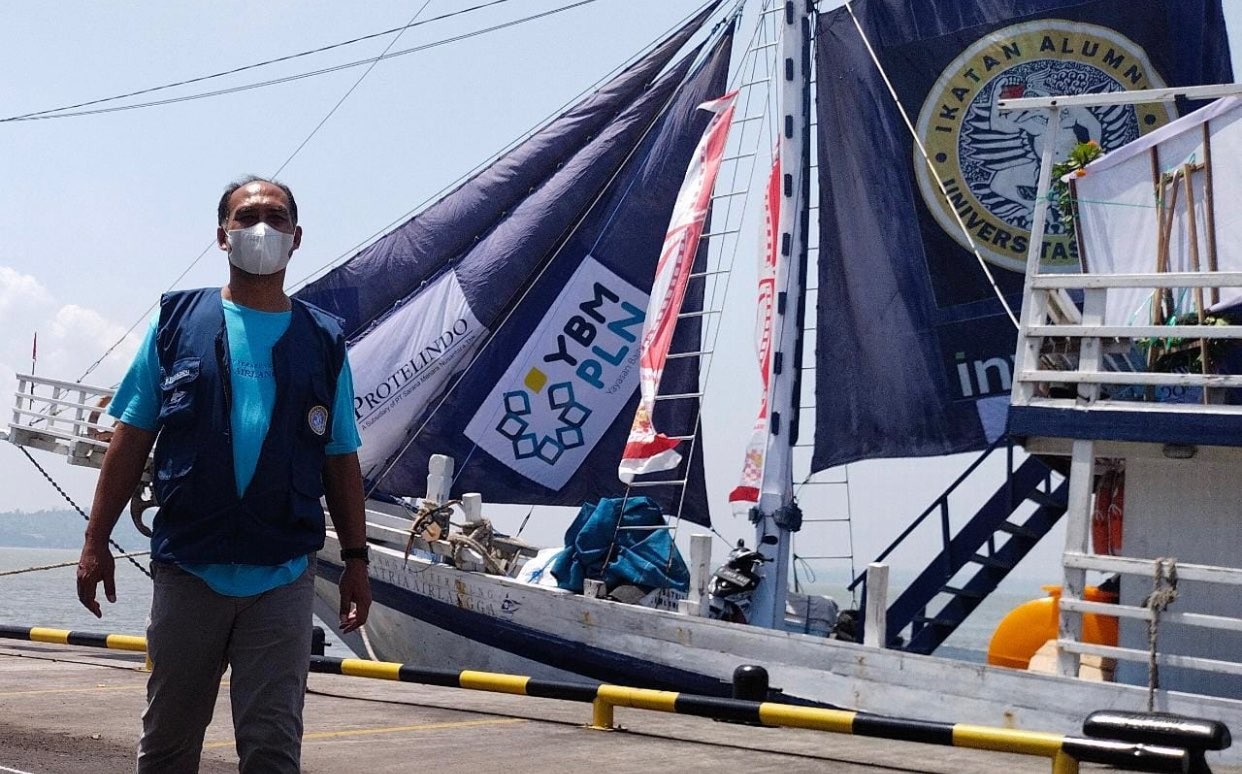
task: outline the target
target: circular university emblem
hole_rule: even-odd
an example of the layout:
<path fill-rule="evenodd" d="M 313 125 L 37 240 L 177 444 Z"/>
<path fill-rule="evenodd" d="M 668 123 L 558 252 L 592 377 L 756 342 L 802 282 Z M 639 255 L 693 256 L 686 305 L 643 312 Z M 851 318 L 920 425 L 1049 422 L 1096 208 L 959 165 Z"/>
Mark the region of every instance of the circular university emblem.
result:
<path fill-rule="evenodd" d="M 327 431 L 329 414 L 327 408 L 321 405 L 316 405 L 311 408 L 308 413 L 307 418 L 308 425 L 312 432 L 319 436 L 323 436 Z"/>
<path fill-rule="evenodd" d="M 1174 119 L 1174 107 L 1163 103 L 1066 109 L 1056 137 L 1048 136 L 1045 111 L 1000 113 L 996 105 L 1003 99 L 1158 88 L 1166 86 L 1141 47 L 1113 30 L 1094 25 L 1045 18 L 996 30 L 963 51 L 943 72 L 927 96 L 916 128 L 933 162 L 934 173 L 949 194 L 945 197 L 916 147 L 915 165 L 921 196 L 941 227 L 965 248 L 970 246 L 953 212 L 961 217 L 985 261 L 1010 270 L 1024 272 L 1029 247 L 1040 161 L 1047 142 L 1055 142 L 1057 162 L 1065 159 L 1076 144 L 1095 139 L 1105 151 L 1113 150 Z M 1044 270 L 1077 270 L 1079 258 L 1059 211 L 1051 207 L 1041 257 Z"/>

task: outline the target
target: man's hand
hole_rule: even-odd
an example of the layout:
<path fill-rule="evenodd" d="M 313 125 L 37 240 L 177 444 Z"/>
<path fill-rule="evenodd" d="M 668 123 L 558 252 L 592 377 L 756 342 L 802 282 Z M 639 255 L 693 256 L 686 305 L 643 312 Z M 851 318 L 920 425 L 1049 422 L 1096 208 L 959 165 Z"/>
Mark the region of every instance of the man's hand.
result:
<path fill-rule="evenodd" d="M 102 617 L 101 607 L 96 598 L 98 584 L 102 580 L 107 600 L 111 603 L 116 603 L 115 576 L 115 560 L 105 544 L 101 549 L 88 540 L 81 553 L 77 570 L 77 592 L 80 602 L 98 618 Z"/>
<path fill-rule="evenodd" d="M 336 531 L 339 544 L 344 547 L 359 547 L 366 544 L 366 530 L 362 478 L 356 453 L 339 455 L 327 455 L 324 466 L 323 477 L 328 511 Z M 361 559 L 346 559 L 339 586 L 340 602 L 340 623 L 342 634 L 354 631 L 366 623 L 371 603 L 371 594 L 366 562 Z"/>
<path fill-rule="evenodd" d="M 351 559 L 346 561 L 339 585 L 340 607 L 340 626 L 342 634 L 353 632 L 366 623 L 372 599 L 366 562 L 360 560 Z"/>
<path fill-rule="evenodd" d="M 108 540 L 123 509 L 141 480 L 143 470 L 156 437 L 156 432 L 146 430 L 118 421 L 111 441 L 106 451 L 95 493 L 76 576 L 77 591 L 80 602 L 97 617 L 102 617 L 101 609 L 96 597 L 98 585 L 102 580 L 106 597 L 111 604 L 116 602 L 115 579 L 115 561 L 108 548 Z"/>

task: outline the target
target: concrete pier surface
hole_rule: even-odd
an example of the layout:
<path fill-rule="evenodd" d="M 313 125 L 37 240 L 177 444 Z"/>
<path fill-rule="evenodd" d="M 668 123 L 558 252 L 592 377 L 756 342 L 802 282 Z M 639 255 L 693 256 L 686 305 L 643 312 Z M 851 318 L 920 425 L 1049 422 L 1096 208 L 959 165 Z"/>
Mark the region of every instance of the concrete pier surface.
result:
<path fill-rule="evenodd" d="M 780 772 L 923 772 L 935 774 L 1048 774 L 1052 764 L 1045 759 L 799 730 L 755 727 L 619 707 L 615 718 L 624 731 L 590 730 L 591 706 L 586 704 L 312 673 L 306 705 L 303 770 L 309 774 L 363 771 L 374 774 L 416 771 L 554 774 L 561 772 Z M 141 654 L 5 640 L 0 643 L 0 773 L 61 774 L 132 771 L 147 681 Z M 237 771 L 226 684 L 222 689 L 207 736 L 201 771 L 210 774 Z M 1214 771 L 1242 774 L 1242 767 L 1214 767 Z M 1083 764 L 1082 771 L 1105 770 Z"/>

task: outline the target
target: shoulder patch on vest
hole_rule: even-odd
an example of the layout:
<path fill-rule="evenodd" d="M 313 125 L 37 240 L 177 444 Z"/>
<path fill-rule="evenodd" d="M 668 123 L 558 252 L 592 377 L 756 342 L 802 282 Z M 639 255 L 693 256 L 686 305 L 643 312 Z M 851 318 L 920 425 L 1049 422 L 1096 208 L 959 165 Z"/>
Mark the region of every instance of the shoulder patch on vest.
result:
<path fill-rule="evenodd" d="M 307 418 L 308 425 L 312 432 L 319 436 L 323 436 L 327 432 L 328 418 L 329 414 L 327 408 L 322 405 L 316 405 L 309 410 Z"/>

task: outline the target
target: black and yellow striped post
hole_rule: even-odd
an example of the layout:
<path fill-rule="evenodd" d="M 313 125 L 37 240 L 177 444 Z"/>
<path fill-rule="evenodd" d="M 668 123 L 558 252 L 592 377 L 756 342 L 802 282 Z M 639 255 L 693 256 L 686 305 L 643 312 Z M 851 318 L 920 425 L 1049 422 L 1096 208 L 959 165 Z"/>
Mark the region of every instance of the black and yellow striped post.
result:
<path fill-rule="evenodd" d="M 1078 774 L 1080 761 L 1121 765 L 1132 770 L 1184 772 L 1188 753 L 1182 749 L 1072 737 L 1061 734 L 894 718 L 852 711 L 730 699 L 593 682 L 558 682 L 498 673 L 428 669 L 393 663 L 314 657 L 311 664 L 311 671 L 592 703 L 591 728 L 615 729 L 615 707 L 675 713 L 778 727 L 788 727 L 1049 758 L 1053 774 Z"/>
<path fill-rule="evenodd" d="M 311 672 L 370 678 L 588 703 L 593 704 L 591 728 L 615 729 L 614 710 L 617 706 L 773 726 L 796 728 L 1050 758 L 1053 774 L 1078 774 L 1080 762 L 1102 763 L 1142 771 L 1185 772 L 1190 756 L 1186 749 L 1003 728 L 895 718 L 852 711 L 723 698 L 589 682 L 549 681 L 511 674 L 424 668 L 397 663 L 312 656 L 309 667 Z M 131 635 L 85 633 L 54 629 L 0 626 L 0 638 L 145 652 L 145 638 Z"/>
<path fill-rule="evenodd" d="M 146 637 L 134 635 L 93 633 L 41 627 L 17 627 L 0 625 L 0 639 L 14 639 L 55 644 L 104 648 L 146 653 Z"/>

